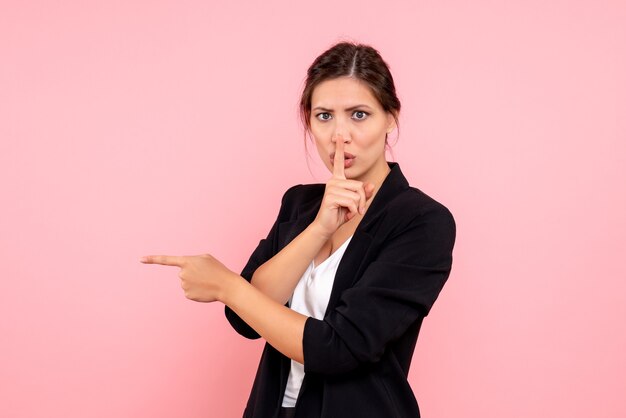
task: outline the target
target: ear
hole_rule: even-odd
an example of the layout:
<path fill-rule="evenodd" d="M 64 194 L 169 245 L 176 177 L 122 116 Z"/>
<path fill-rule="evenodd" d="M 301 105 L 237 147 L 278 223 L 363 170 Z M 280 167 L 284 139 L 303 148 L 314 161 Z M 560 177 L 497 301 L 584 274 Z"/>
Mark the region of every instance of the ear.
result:
<path fill-rule="evenodd" d="M 396 122 L 394 118 L 395 117 L 393 116 L 398 114 L 394 112 L 387 112 L 387 133 L 391 133 L 396 127 Z"/>

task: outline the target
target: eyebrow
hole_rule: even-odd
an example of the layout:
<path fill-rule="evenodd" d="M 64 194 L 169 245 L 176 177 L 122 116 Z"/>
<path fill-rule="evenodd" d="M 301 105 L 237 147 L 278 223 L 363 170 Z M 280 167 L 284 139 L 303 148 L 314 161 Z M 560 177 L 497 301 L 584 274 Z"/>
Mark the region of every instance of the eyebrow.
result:
<path fill-rule="evenodd" d="M 366 108 L 371 109 L 370 107 L 364 104 L 359 104 L 345 109 L 346 111 L 350 111 L 359 108 Z M 332 111 L 332 109 L 328 109 L 320 106 L 318 106 L 311 110 L 313 110 L 313 111 L 317 110 L 328 111 Z"/>

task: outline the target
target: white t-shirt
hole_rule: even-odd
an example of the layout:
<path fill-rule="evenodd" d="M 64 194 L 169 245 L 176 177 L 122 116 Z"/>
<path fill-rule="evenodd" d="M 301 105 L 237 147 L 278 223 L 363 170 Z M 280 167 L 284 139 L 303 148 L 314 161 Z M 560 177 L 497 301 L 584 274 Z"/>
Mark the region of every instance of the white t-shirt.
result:
<path fill-rule="evenodd" d="M 289 301 L 290 308 L 304 315 L 319 319 L 323 319 L 329 300 L 337 268 L 345 250 L 352 237 L 351 235 L 343 244 L 318 266 L 314 266 L 314 261 L 312 261 L 298 283 L 292 296 Z M 291 367 L 282 403 L 284 407 L 294 407 L 304 376 L 304 365 L 291 359 Z"/>

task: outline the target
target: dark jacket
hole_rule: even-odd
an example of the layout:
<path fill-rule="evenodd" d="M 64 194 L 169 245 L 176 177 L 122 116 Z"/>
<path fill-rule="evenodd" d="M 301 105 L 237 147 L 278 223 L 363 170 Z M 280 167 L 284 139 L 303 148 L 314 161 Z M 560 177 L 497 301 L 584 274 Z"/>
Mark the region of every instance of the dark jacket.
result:
<path fill-rule="evenodd" d="M 406 378 L 422 320 L 428 314 L 450 273 L 456 231 L 453 217 L 447 208 L 419 190 L 410 186 L 396 162 L 387 162 L 391 169 L 358 226 L 338 266 L 328 306 L 323 321 L 310 317 L 305 322 L 303 345 L 305 375 L 296 404 L 296 417 L 390 417 L 407 418 L 420 416 L 417 402 Z M 277 253 L 306 228 L 316 217 L 325 189 L 325 184 L 295 185 L 285 192 L 278 216 L 267 237 L 261 240 L 241 274 L 248 282 L 258 267 Z M 290 369 L 290 359 L 266 343 L 243 417 L 266 418 L 276 417 L 280 408 Z M 237 332 L 248 338 L 259 338 L 259 334 L 226 306 L 226 317 Z"/>

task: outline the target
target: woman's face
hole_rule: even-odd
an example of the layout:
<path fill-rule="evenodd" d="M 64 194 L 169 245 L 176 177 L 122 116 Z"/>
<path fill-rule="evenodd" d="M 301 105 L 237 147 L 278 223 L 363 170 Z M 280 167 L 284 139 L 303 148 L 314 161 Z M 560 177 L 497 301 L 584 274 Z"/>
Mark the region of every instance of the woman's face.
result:
<path fill-rule="evenodd" d="M 311 132 L 315 140 L 320 157 L 329 170 L 333 173 L 333 159 L 337 137 L 341 135 L 344 141 L 344 151 L 346 158 L 345 176 L 349 179 L 371 180 L 387 173 L 388 167 L 385 157 L 385 135 L 396 127 L 393 115 L 384 111 L 367 86 L 353 78 L 347 77 L 339 77 L 319 84 L 313 91 L 311 102 Z"/>

